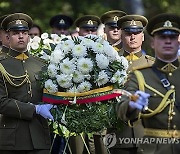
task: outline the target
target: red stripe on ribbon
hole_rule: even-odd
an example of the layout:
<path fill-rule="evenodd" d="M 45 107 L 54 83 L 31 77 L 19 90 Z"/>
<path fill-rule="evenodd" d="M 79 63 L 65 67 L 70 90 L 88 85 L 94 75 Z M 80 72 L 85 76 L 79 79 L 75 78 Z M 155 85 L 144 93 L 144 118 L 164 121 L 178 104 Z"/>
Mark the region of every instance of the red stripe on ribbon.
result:
<path fill-rule="evenodd" d="M 78 99 L 76 100 L 76 104 L 82 104 L 91 103 L 99 101 L 102 101 L 109 100 L 122 95 L 121 93 L 111 93 L 113 94 L 109 94 L 101 96 L 93 97 L 92 98 Z M 69 104 L 73 104 L 68 101 L 70 100 L 66 100 L 54 99 L 49 97 L 43 96 L 43 102 L 54 104 L 67 104 L 65 105 Z"/>

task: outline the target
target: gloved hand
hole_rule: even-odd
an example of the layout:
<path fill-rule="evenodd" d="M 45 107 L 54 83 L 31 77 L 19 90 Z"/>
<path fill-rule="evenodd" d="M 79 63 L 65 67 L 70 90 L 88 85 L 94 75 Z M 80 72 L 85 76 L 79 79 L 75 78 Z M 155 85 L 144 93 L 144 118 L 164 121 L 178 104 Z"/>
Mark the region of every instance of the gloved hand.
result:
<path fill-rule="evenodd" d="M 148 99 L 150 96 L 151 95 L 142 91 L 136 91 L 135 95 L 138 95 L 139 96 L 137 100 L 134 102 L 135 101 L 130 101 L 129 104 L 130 108 L 133 109 L 143 110 L 144 109 L 148 106 Z"/>
<path fill-rule="evenodd" d="M 51 104 L 44 104 L 40 105 L 35 105 L 36 110 L 36 114 L 38 114 L 45 118 L 46 119 L 50 119 L 54 121 L 54 119 L 50 111 L 50 109 L 54 106 Z"/>

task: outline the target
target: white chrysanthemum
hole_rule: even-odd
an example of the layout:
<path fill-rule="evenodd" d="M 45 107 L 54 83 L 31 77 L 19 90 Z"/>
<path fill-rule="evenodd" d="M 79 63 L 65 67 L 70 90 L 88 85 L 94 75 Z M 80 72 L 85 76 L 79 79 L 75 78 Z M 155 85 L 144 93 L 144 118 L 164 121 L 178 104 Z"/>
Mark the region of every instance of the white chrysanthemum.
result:
<path fill-rule="evenodd" d="M 61 47 L 61 48 L 64 52 L 65 54 L 71 51 L 72 51 L 73 48 L 75 44 L 74 43 L 72 40 L 65 40 L 67 41 L 63 41 Z"/>
<path fill-rule="evenodd" d="M 50 37 L 53 39 L 57 37 L 60 37 L 56 34 L 50 34 Z"/>
<path fill-rule="evenodd" d="M 123 85 L 126 80 L 127 76 L 127 74 L 125 70 L 120 71 L 119 69 L 113 76 L 110 81 L 113 83 L 118 83 L 119 85 L 119 86 Z"/>
<path fill-rule="evenodd" d="M 75 57 L 84 57 L 87 53 L 86 47 L 81 44 L 77 44 L 79 45 L 75 45 L 72 50 L 72 55 Z"/>
<path fill-rule="evenodd" d="M 38 42 L 33 42 L 31 43 L 31 47 L 33 50 L 37 50 L 40 46 Z"/>
<path fill-rule="evenodd" d="M 57 75 L 57 70 L 59 69 L 58 66 L 54 65 L 55 64 L 50 64 L 48 67 L 47 71 L 49 76 L 53 78 Z"/>
<path fill-rule="evenodd" d="M 44 52 L 39 53 L 42 55 L 39 57 L 45 60 L 48 61 L 50 60 L 50 56 Z"/>
<path fill-rule="evenodd" d="M 64 88 L 69 88 L 73 85 L 72 80 L 72 75 L 60 74 L 62 75 L 57 75 L 56 78 L 58 85 Z"/>
<path fill-rule="evenodd" d="M 120 62 L 123 66 L 125 70 L 127 70 L 129 66 L 128 61 L 124 56 L 119 56 L 119 54 L 116 58 L 116 60 Z"/>
<path fill-rule="evenodd" d="M 58 36 L 59 37 L 55 37 L 53 40 L 55 44 L 59 44 L 61 42 L 61 38 Z"/>
<path fill-rule="evenodd" d="M 50 43 L 54 44 L 53 40 L 52 40 L 48 38 L 46 39 L 44 39 L 43 42 L 44 45 L 49 45 Z"/>
<path fill-rule="evenodd" d="M 73 62 L 68 59 L 70 58 L 66 58 L 66 60 L 65 58 L 61 64 L 60 62 L 60 69 L 62 73 L 67 74 L 73 74 L 74 70 L 75 70 L 76 66 Z"/>
<path fill-rule="evenodd" d="M 103 44 L 99 43 L 97 43 L 95 42 L 92 47 L 92 50 L 96 53 L 104 53 L 104 48 Z"/>
<path fill-rule="evenodd" d="M 71 88 L 66 91 L 72 93 L 77 93 L 78 91 L 76 87 L 75 86 L 71 87 Z"/>
<path fill-rule="evenodd" d="M 43 40 L 48 38 L 49 34 L 48 33 L 44 33 L 40 35 L 42 36 L 41 37 Z"/>
<path fill-rule="evenodd" d="M 77 69 L 84 74 L 87 74 L 92 71 L 93 67 L 93 63 L 91 59 L 89 58 L 80 58 L 77 63 Z"/>
<path fill-rule="evenodd" d="M 64 53 L 60 50 L 54 50 L 51 55 L 50 60 L 51 63 L 56 63 L 56 64 L 60 62 L 60 59 L 61 61 L 64 57 Z"/>
<path fill-rule="evenodd" d="M 85 81 L 81 83 L 80 83 L 77 88 L 78 92 L 85 92 L 90 90 L 92 86 L 90 82 Z"/>
<path fill-rule="evenodd" d="M 54 93 L 58 91 L 58 86 L 56 84 L 55 85 L 51 79 L 48 79 L 45 83 L 45 87 L 48 91 L 50 93 Z"/>
<path fill-rule="evenodd" d="M 105 44 L 104 47 L 104 52 L 108 57 L 109 60 L 112 61 L 116 60 L 117 55 L 118 57 L 118 52 L 111 46 L 107 44 Z"/>
<path fill-rule="evenodd" d="M 95 42 L 94 41 L 90 39 L 84 38 L 81 42 L 81 44 L 87 47 L 88 48 L 92 48 L 92 46 L 93 46 Z"/>
<path fill-rule="evenodd" d="M 83 81 L 84 81 L 84 76 L 81 72 L 77 71 L 74 71 L 73 76 L 73 80 L 75 83 L 79 83 Z"/>
<path fill-rule="evenodd" d="M 106 69 L 108 67 L 109 63 L 109 59 L 105 56 L 102 54 L 96 54 L 96 58 L 97 66 L 101 69 Z"/>
<path fill-rule="evenodd" d="M 122 70 L 121 72 L 122 76 L 118 81 L 118 83 L 120 86 L 124 84 L 126 82 L 127 76 L 126 70 Z"/>
<path fill-rule="evenodd" d="M 33 37 L 31 41 L 33 42 L 37 42 L 40 43 L 41 39 L 40 37 L 36 36 L 34 38 Z"/>
<path fill-rule="evenodd" d="M 100 86 L 105 84 L 109 81 L 109 77 L 105 71 L 103 69 L 101 72 L 100 70 L 98 77 L 96 81 L 97 85 Z"/>

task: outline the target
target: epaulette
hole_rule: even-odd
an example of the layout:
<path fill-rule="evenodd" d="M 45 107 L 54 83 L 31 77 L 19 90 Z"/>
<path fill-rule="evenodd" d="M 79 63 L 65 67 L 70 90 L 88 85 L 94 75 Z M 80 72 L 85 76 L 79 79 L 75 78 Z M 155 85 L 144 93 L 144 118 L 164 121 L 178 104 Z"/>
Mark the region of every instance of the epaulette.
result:
<path fill-rule="evenodd" d="M 153 57 L 149 55 L 145 55 L 145 57 L 146 59 L 154 62 L 155 61 L 155 57 Z"/>
<path fill-rule="evenodd" d="M 132 67 L 132 71 L 139 70 L 152 67 L 153 63 L 154 65 L 155 59 L 155 58 L 151 56 L 147 55 L 143 56 L 145 57 L 145 63 L 143 63 L 140 65 Z"/>

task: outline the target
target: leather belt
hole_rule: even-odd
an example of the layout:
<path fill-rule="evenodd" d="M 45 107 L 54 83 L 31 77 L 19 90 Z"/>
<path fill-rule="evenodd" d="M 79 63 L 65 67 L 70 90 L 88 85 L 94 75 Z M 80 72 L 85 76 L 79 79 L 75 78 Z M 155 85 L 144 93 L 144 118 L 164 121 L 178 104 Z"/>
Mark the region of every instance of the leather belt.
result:
<path fill-rule="evenodd" d="M 148 128 L 144 128 L 144 135 L 147 136 L 157 137 L 172 138 L 180 138 L 180 130 L 170 130 L 156 129 Z"/>

